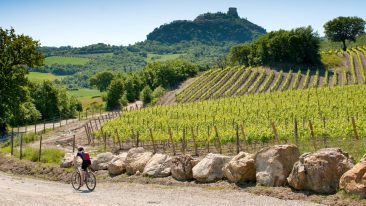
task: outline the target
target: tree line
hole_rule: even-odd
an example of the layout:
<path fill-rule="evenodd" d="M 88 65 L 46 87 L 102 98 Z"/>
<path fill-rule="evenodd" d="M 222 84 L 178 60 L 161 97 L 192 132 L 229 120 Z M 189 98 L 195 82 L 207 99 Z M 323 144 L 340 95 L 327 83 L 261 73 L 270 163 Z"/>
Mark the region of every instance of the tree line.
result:
<path fill-rule="evenodd" d="M 302 27 L 290 30 L 291 31 L 282 30 L 270 32 L 251 43 L 236 45 L 232 47 L 228 55 L 228 60 L 231 65 L 240 65 L 251 66 L 285 64 L 298 65 L 317 65 L 321 64 L 319 50 L 321 40 L 316 32 L 309 26 L 307 27 Z M 325 33 L 328 40 L 335 42 L 341 42 L 343 50 L 347 50 L 346 41 L 354 41 L 365 32 L 365 22 L 362 18 L 356 17 L 337 17 L 324 24 Z"/>
<path fill-rule="evenodd" d="M 42 53 L 38 51 L 40 44 L 29 36 L 16 34 L 14 29 L 4 29 L 0 27 L 0 105 L 0 135 L 4 135 L 7 131 L 7 126 L 16 126 L 33 122 L 40 119 L 46 119 L 62 117 L 70 117 L 75 115 L 76 111 L 82 111 L 81 103 L 73 97 L 68 95 L 65 90 L 48 81 L 38 84 L 29 82 L 27 78 L 27 68 L 30 67 L 42 66 L 44 61 L 44 57 Z"/>
<path fill-rule="evenodd" d="M 236 64 L 248 66 L 270 65 L 274 63 L 309 64 L 320 64 L 319 46 L 320 40 L 318 36 L 311 27 L 302 27 L 288 31 L 285 30 L 273 31 L 261 37 L 256 41 L 252 43 L 237 45 L 232 47 L 228 56 L 229 62 L 234 65 Z"/>
<path fill-rule="evenodd" d="M 118 109 L 128 104 L 128 102 L 133 102 L 137 100 L 141 100 L 146 104 L 155 103 L 159 97 L 163 95 L 165 90 L 173 88 L 186 79 L 195 75 L 200 71 L 204 70 L 205 68 L 189 62 L 181 60 L 171 60 L 169 61 L 149 63 L 143 70 L 127 74 L 123 73 L 118 73 L 111 71 L 107 71 L 99 72 L 90 79 L 90 84 L 96 86 L 101 91 L 106 91 L 107 93 L 105 98 L 106 102 L 106 109 L 111 110 Z"/>

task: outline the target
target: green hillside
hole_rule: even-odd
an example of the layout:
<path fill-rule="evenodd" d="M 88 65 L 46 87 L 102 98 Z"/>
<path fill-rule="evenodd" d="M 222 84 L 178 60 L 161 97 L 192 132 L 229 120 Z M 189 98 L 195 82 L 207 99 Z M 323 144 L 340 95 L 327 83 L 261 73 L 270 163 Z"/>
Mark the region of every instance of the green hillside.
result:
<path fill-rule="evenodd" d="M 68 64 L 75 65 L 84 65 L 90 61 L 90 59 L 88 58 L 76 57 L 58 56 L 53 56 L 45 58 L 45 65 L 46 65 L 50 66 L 55 64 L 62 65 L 70 65 Z"/>
<path fill-rule="evenodd" d="M 45 80 L 53 81 L 56 80 L 61 80 L 67 76 L 62 76 L 56 75 L 49 73 L 32 72 L 28 72 L 30 73 L 27 75 L 29 80 L 33 82 L 41 82 Z"/>
<path fill-rule="evenodd" d="M 82 104 L 84 109 L 91 108 L 92 106 L 93 105 L 97 107 L 98 108 L 102 108 L 101 104 L 102 105 L 104 105 L 101 95 L 103 94 L 98 90 L 96 89 L 88 89 L 82 88 L 84 89 L 80 89 L 68 91 L 68 93 L 80 100 Z"/>
<path fill-rule="evenodd" d="M 162 25 L 147 35 L 147 40 L 171 44 L 183 41 L 190 41 L 195 40 L 205 42 L 220 42 L 227 41 L 240 43 L 250 41 L 266 33 L 266 30 L 259 26 L 243 18 L 239 18 L 236 8 L 229 8 L 228 13 L 207 13 L 200 15 L 193 21 L 184 20 L 174 21 L 168 24 Z"/>
<path fill-rule="evenodd" d="M 181 57 L 184 58 L 185 54 L 164 54 L 162 55 L 149 53 L 147 56 L 147 62 L 150 63 L 148 62 L 160 61 L 164 61 L 176 59 Z"/>

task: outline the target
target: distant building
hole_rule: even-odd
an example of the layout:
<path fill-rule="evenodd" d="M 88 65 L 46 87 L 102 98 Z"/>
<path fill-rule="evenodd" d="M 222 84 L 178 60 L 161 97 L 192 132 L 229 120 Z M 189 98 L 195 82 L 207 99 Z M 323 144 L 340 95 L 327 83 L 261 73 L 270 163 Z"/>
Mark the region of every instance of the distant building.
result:
<path fill-rule="evenodd" d="M 237 8 L 233 7 L 230 7 L 227 13 L 229 15 L 235 17 L 239 17 L 237 12 Z"/>

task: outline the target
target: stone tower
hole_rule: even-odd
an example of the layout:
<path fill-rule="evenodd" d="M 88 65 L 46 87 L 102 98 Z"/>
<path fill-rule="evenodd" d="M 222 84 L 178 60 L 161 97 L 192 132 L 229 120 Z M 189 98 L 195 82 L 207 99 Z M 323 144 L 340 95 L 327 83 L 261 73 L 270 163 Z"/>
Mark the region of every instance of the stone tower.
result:
<path fill-rule="evenodd" d="M 237 12 L 237 8 L 233 7 L 230 7 L 227 13 L 229 15 L 235 17 L 239 17 Z"/>

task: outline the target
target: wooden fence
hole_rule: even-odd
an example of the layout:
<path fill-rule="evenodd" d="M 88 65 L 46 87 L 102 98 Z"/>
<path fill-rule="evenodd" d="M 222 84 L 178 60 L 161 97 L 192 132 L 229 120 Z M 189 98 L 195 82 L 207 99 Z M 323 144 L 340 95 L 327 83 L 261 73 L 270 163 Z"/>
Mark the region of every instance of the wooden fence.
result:
<path fill-rule="evenodd" d="M 62 120 L 65 122 L 63 125 L 61 121 L 57 122 L 48 122 L 44 121 L 43 130 L 37 130 L 37 124 L 34 128 L 34 131 L 27 130 L 26 128 L 24 132 L 21 132 L 19 128 L 12 128 L 9 137 L 10 154 L 13 156 L 15 151 L 15 147 L 19 147 L 19 158 L 22 159 L 23 155 L 24 145 L 28 142 L 25 142 L 25 137 L 27 133 L 34 133 L 36 140 L 34 141 L 39 141 L 39 154 L 38 161 L 42 160 L 41 159 L 42 149 L 42 142 L 44 138 L 45 131 L 49 128 L 53 130 L 58 127 L 61 127 L 79 120 L 78 119 L 74 119 L 70 120 Z M 109 112 L 105 114 L 101 113 L 97 116 L 93 114 L 88 116 L 86 115 L 87 122 L 80 127 L 70 130 L 71 133 L 84 127 L 86 132 L 88 130 L 89 135 L 93 131 L 91 130 L 99 128 L 105 122 L 122 114 L 118 111 L 119 112 Z M 73 152 L 75 151 L 76 143 L 76 137 L 74 134 L 72 144 L 73 148 Z M 18 141 L 16 146 L 15 142 L 16 137 Z M 88 142 L 90 142 L 88 135 Z"/>
<path fill-rule="evenodd" d="M 233 126 L 235 133 L 234 141 L 222 143 L 220 136 L 220 132 L 215 125 L 207 131 L 213 131 L 214 140 L 197 140 L 198 132 L 194 127 L 187 128 L 183 128 L 178 132 L 182 132 L 181 139 L 175 141 L 173 130 L 170 128 L 166 131 L 169 136 L 167 140 L 162 141 L 154 139 L 154 132 L 151 128 L 149 129 L 150 139 L 141 141 L 138 132 L 134 132 L 128 136 L 126 141 L 120 140 L 125 138 L 120 138 L 117 129 L 115 132 L 117 138 L 111 138 L 108 133 L 103 133 L 102 138 L 95 138 L 93 131 L 101 126 L 95 123 L 94 126 L 90 126 L 92 122 L 86 125 L 86 129 L 88 137 L 89 144 L 103 146 L 104 151 L 110 151 L 127 150 L 131 148 L 140 146 L 155 153 L 164 153 L 173 155 L 186 154 L 190 154 L 194 156 L 200 156 L 211 152 L 230 155 L 234 155 L 242 151 L 253 153 L 263 148 L 279 144 L 296 144 L 302 152 L 307 152 L 314 151 L 320 148 L 331 147 L 344 147 L 348 150 L 356 150 L 349 152 L 360 153 L 364 152 L 362 148 L 361 144 L 365 146 L 365 137 L 360 137 L 357 131 L 355 118 L 351 117 L 350 120 L 353 126 L 353 134 L 351 138 L 344 139 L 340 138 L 331 138 L 326 136 L 322 136 L 314 132 L 314 126 L 312 121 L 308 120 L 307 124 L 310 136 L 300 138 L 298 130 L 299 126 L 296 118 L 294 118 L 293 125 L 293 135 L 289 138 L 283 139 L 277 130 L 275 122 L 271 122 L 270 125 L 273 134 L 273 138 L 263 141 L 256 140 L 250 141 L 247 140 L 244 126 L 238 124 Z M 113 114 L 117 117 L 120 117 L 120 114 Z M 354 147 L 354 145 L 359 145 L 359 147 Z M 175 134 L 178 131 L 174 130 Z"/>

